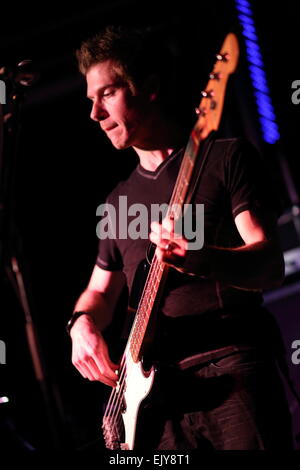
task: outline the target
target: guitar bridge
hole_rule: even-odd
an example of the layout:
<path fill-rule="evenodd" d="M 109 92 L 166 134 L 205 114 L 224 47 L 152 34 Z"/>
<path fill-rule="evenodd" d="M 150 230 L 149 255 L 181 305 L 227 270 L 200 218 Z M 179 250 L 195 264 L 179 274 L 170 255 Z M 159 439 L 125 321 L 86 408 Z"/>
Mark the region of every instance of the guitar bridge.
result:
<path fill-rule="evenodd" d="M 123 444 L 121 436 L 124 436 L 124 430 L 122 424 L 122 420 L 120 421 L 113 420 L 109 417 L 104 417 L 102 426 L 103 434 L 104 439 L 106 448 L 112 450 L 121 449 Z"/>

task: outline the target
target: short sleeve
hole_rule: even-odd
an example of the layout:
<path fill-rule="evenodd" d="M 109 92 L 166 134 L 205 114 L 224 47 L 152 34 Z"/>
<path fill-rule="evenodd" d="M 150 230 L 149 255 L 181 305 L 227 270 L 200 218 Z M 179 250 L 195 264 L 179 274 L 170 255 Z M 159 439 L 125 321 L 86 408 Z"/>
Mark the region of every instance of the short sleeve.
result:
<path fill-rule="evenodd" d="M 96 260 L 96 265 L 105 270 L 112 271 L 119 271 L 123 269 L 123 263 L 121 254 L 116 242 L 116 235 L 117 231 L 116 220 L 116 213 L 112 195 L 110 195 L 106 202 L 97 208 L 97 215 L 100 215 L 100 219 L 97 225 L 96 232 L 99 239 L 98 248 L 98 252 Z"/>
<path fill-rule="evenodd" d="M 234 218 L 240 213 L 246 210 L 251 210 L 255 212 L 273 212 L 279 215 L 280 211 L 280 202 L 273 189 L 271 174 L 268 169 L 266 163 L 255 148 L 249 143 L 241 139 L 234 142 L 230 148 L 227 154 L 225 169 L 225 184 L 230 198 L 231 204 L 232 214 Z"/>
<path fill-rule="evenodd" d="M 114 240 L 108 239 L 99 240 L 98 248 L 98 252 L 96 260 L 96 265 L 105 270 L 112 271 L 118 271 L 122 270 L 123 266 L 121 255 L 118 249 Z"/>

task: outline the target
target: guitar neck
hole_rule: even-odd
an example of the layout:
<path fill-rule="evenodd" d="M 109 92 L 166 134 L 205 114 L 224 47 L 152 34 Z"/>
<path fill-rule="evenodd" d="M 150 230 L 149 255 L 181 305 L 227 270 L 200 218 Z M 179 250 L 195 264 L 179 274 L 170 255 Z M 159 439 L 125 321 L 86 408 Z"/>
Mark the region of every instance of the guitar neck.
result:
<path fill-rule="evenodd" d="M 164 285 L 164 281 L 167 277 L 168 267 L 165 263 L 161 262 L 154 256 L 137 311 L 128 342 L 132 359 L 135 363 L 140 359 L 142 346 L 149 322 L 150 317 L 157 308 Z M 193 172 L 198 154 L 201 140 L 201 134 L 196 124 L 188 142 L 180 169 L 168 208 L 167 217 L 173 217 L 175 221 L 180 217 L 193 174 Z"/>
<path fill-rule="evenodd" d="M 214 131 L 218 129 L 221 118 L 224 102 L 225 92 L 229 75 L 235 71 L 238 60 L 239 51 L 237 37 L 230 32 L 226 37 L 221 49 L 216 56 L 217 60 L 211 73 L 205 90 L 201 92 L 202 97 L 199 105 L 196 109 L 198 118 L 189 138 L 181 165 L 168 208 L 166 218 L 172 218 L 176 222 L 183 213 L 184 204 L 188 203 L 191 195 L 190 188 L 194 174 L 195 164 L 198 158 L 201 143 Z M 158 306 L 169 267 L 164 263 L 159 261 L 154 255 L 141 298 L 128 342 L 128 346 L 133 361 L 137 362 L 140 358 L 143 343 L 150 317 Z"/>

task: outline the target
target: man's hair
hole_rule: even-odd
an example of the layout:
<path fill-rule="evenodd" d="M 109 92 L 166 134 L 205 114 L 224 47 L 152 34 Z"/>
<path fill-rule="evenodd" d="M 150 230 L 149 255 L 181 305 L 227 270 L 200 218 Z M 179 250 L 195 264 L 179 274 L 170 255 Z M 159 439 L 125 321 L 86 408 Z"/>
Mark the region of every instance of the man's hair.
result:
<path fill-rule="evenodd" d="M 170 80 L 173 70 L 172 55 L 170 50 L 160 37 L 158 33 L 149 29 L 144 30 L 120 26 L 111 25 L 106 27 L 99 33 L 83 42 L 76 54 L 80 71 L 84 76 L 93 65 L 110 60 L 114 62 L 114 68 L 117 74 L 128 83 L 131 88 L 139 89 L 148 77 L 155 76 L 159 79 L 160 87 L 160 96 L 164 101 L 164 96 L 170 88 Z"/>

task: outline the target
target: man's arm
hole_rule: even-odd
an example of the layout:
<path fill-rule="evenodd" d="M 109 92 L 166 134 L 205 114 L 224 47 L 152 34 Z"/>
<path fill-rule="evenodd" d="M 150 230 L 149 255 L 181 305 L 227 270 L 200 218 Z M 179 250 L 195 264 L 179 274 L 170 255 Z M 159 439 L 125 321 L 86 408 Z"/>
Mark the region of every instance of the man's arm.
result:
<path fill-rule="evenodd" d="M 208 258 L 212 261 L 211 267 L 212 277 L 222 280 L 236 287 L 246 289 L 255 290 L 268 289 L 277 287 L 282 283 L 284 276 L 284 262 L 276 231 L 276 222 L 269 216 L 265 216 L 263 221 L 259 219 L 247 209 L 236 216 L 235 221 L 239 233 L 245 244 L 240 247 L 232 249 L 213 248 L 207 247 Z"/>
<path fill-rule="evenodd" d="M 188 243 L 184 238 L 171 238 L 174 233 L 171 221 L 165 221 L 162 226 L 155 222 L 151 225 L 152 231 L 149 239 L 158 246 L 156 253 L 159 259 L 166 262 L 179 270 L 192 274 L 219 280 L 241 289 L 257 290 L 273 288 L 281 284 L 284 276 L 284 262 L 277 237 L 275 219 L 270 215 L 265 215 L 263 219 L 256 216 L 250 210 L 245 210 L 236 216 L 235 221 L 236 226 L 245 244 L 237 248 L 229 248 L 209 246 L 205 245 L 199 252 L 187 251 Z M 167 252 L 166 248 L 171 240 L 172 246 L 171 252 Z"/>
<path fill-rule="evenodd" d="M 112 319 L 114 309 L 118 298 L 124 286 L 125 282 L 124 276 L 122 272 L 113 272 L 104 270 L 96 265 L 86 290 L 82 293 L 77 302 L 75 307 L 75 311 L 85 311 L 89 315 L 81 315 L 75 322 L 70 333 L 73 345 L 72 354 L 72 362 L 82 375 L 82 376 L 91 380 L 98 380 L 108 385 L 115 386 L 119 376 L 114 372 L 119 367 L 110 360 L 107 346 L 101 332 L 109 325 Z"/>
<path fill-rule="evenodd" d="M 76 303 L 74 311 L 85 311 L 89 313 L 101 332 L 111 323 L 113 314 L 118 298 L 125 283 L 124 274 L 120 271 L 113 272 L 104 270 L 97 266 L 95 266 L 88 285 L 85 291 L 81 295 Z"/>

